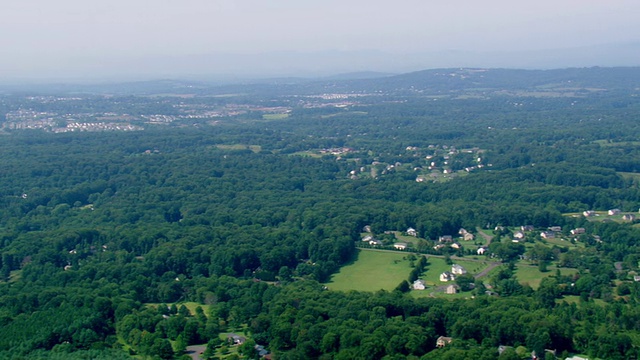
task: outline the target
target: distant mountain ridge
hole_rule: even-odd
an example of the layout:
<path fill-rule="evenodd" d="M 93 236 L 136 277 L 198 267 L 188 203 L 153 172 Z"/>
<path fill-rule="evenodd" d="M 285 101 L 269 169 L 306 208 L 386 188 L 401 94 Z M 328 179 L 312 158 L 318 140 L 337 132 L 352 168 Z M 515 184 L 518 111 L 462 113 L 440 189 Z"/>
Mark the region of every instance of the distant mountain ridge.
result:
<path fill-rule="evenodd" d="M 512 88 L 526 89 L 543 87 L 554 88 L 598 88 L 611 90 L 616 89 L 632 89 L 640 87 L 640 67 L 614 67 L 610 68 L 598 67 L 575 68 L 544 70 L 498 69 L 465 68 L 457 69 L 435 69 L 413 72 L 380 79 L 362 81 L 360 85 L 400 89 L 408 89 L 457 90 L 475 88 L 487 88 L 491 89 Z"/>
<path fill-rule="evenodd" d="M 315 78 L 281 78 L 219 82 L 183 80 L 162 80 L 82 85 L 58 85 L 10 87 L 5 88 L 4 92 L 19 91 L 37 91 L 49 93 L 61 92 L 68 93 L 102 93 L 139 95 L 160 94 L 168 95 L 173 94 L 205 94 L 256 93 L 277 95 L 296 94 L 313 94 L 331 92 L 361 92 L 382 91 L 386 92 L 425 91 L 437 93 L 476 90 L 487 90 L 496 91 L 503 90 L 550 89 L 632 90 L 640 88 L 640 67 L 590 67 L 544 70 L 502 69 L 468 68 L 434 69 L 424 70 L 396 75 L 373 72 L 362 72 Z"/>
<path fill-rule="evenodd" d="M 202 80 L 229 83 L 257 79 L 334 78 L 335 74 L 356 74 L 369 72 L 391 74 L 407 73 L 424 69 L 458 68 L 557 69 L 573 67 L 577 68 L 599 66 L 605 67 L 640 66 L 640 41 L 545 49 L 515 50 L 450 49 L 430 50 L 417 48 L 404 51 L 386 51 L 377 49 L 297 51 L 288 50 L 241 53 L 215 52 L 196 54 L 173 52 L 162 55 L 144 55 L 112 54 L 108 56 L 57 58 L 51 59 L 38 67 L 23 67 L 19 64 L 8 63 L 0 67 L 0 82 L 18 84 L 26 82 L 67 82 L 71 79 L 76 82 L 85 83 L 100 81 L 123 82 L 135 80 L 174 79 Z"/>

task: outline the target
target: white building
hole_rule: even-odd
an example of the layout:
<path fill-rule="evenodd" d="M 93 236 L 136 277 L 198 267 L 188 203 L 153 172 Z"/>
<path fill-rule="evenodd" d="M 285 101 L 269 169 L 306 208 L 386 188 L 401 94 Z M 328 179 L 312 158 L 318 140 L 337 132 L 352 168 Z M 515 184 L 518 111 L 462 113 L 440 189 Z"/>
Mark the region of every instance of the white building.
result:
<path fill-rule="evenodd" d="M 414 281 L 412 286 L 414 290 L 425 290 L 426 286 L 425 282 L 421 279 L 416 279 L 418 280 Z"/>
<path fill-rule="evenodd" d="M 451 273 L 455 275 L 459 275 L 466 274 L 467 272 L 465 268 L 457 264 L 453 264 L 452 266 Z"/>

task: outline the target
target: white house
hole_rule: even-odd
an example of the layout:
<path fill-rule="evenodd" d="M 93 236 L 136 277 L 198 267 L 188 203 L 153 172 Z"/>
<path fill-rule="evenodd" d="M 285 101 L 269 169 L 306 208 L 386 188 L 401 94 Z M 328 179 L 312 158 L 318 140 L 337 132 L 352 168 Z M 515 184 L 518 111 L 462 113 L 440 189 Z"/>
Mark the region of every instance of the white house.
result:
<path fill-rule="evenodd" d="M 514 239 L 518 239 L 519 240 L 524 238 L 525 236 L 524 232 L 520 231 L 516 231 L 513 235 Z"/>
<path fill-rule="evenodd" d="M 416 237 L 417 235 L 417 231 L 414 229 L 410 227 L 406 230 L 407 235 Z"/>
<path fill-rule="evenodd" d="M 466 274 L 467 272 L 465 268 L 457 264 L 453 264 L 452 266 L 451 273 L 458 275 Z"/>
<path fill-rule="evenodd" d="M 398 242 L 400 243 L 396 243 L 393 245 L 395 249 L 400 250 L 405 250 L 407 247 L 407 243 Z"/>
<path fill-rule="evenodd" d="M 447 294 L 456 294 L 458 291 L 458 286 L 452 284 L 446 287 L 445 292 Z"/>
<path fill-rule="evenodd" d="M 617 215 L 621 213 L 621 210 L 616 208 L 617 209 L 611 209 L 607 211 L 608 215 Z"/>
<path fill-rule="evenodd" d="M 445 272 L 441 273 L 439 278 L 441 282 L 446 282 L 455 280 L 455 275 L 449 272 Z"/>
<path fill-rule="evenodd" d="M 551 231 L 544 231 L 540 233 L 540 236 L 545 239 L 554 239 L 555 237 L 555 232 Z"/>
<path fill-rule="evenodd" d="M 572 229 L 571 232 L 572 235 L 584 234 L 585 233 L 585 229 L 583 228 L 574 228 L 576 229 Z"/>
<path fill-rule="evenodd" d="M 414 290 L 425 290 L 426 286 L 426 285 L 423 279 L 418 279 L 414 281 L 412 286 Z"/>
<path fill-rule="evenodd" d="M 487 248 L 485 247 L 481 247 L 477 249 L 477 254 L 480 255 L 484 255 L 487 250 Z"/>
<path fill-rule="evenodd" d="M 595 216 L 596 214 L 596 212 L 592 210 L 588 210 L 583 212 L 583 216 L 588 217 Z"/>

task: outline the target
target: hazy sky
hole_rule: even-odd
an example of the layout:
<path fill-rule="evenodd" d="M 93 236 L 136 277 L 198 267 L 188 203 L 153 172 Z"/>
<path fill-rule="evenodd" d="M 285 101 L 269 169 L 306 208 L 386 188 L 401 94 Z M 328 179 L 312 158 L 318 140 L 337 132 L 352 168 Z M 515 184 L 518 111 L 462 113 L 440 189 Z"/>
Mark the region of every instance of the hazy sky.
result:
<path fill-rule="evenodd" d="M 552 0 L 520 1 L 508 0 L 400 0 L 396 1 L 362 0 L 57 0 L 4 0 L 0 14 L 0 76 L 56 72 L 69 73 L 74 66 L 85 69 L 94 68 L 101 63 L 124 65 L 132 59 L 228 53 L 250 54 L 284 51 L 308 52 L 373 50 L 396 54 L 451 50 L 474 51 L 516 51 L 564 48 L 616 43 L 639 42 L 640 35 L 640 0 Z"/>

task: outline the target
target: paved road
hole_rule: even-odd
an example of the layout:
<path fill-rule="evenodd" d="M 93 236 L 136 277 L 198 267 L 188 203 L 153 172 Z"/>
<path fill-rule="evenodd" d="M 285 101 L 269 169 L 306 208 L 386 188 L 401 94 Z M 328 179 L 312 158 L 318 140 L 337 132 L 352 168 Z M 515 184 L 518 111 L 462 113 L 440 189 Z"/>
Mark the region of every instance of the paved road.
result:
<path fill-rule="evenodd" d="M 483 232 L 478 226 L 477 229 L 477 233 L 482 237 L 485 239 L 485 245 L 488 246 L 493 238 L 493 236 L 488 235 Z"/>
<path fill-rule="evenodd" d="M 485 276 L 492 270 L 496 267 L 502 264 L 498 262 L 492 262 L 484 269 L 480 272 L 474 275 L 474 278 L 478 279 L 479 278 Z"/>
<path fill-rule="evenodd" d="M 197 360 L 203 360 L 200 354 L 206 350 L 206 344 L 202 345 L 197 345 L 187 346 L 186 350 L 186 354 L 190 356 L 192 359 Z"/>

